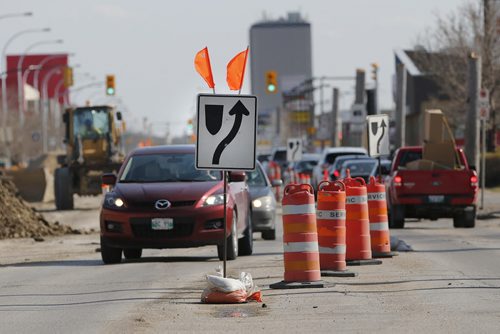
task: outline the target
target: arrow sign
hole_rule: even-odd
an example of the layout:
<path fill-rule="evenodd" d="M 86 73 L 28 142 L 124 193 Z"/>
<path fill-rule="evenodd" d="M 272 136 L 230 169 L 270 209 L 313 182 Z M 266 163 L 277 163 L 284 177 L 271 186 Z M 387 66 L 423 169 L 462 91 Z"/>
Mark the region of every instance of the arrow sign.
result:
<path fill-rule="evenodd" d="M 198 94 L 196 141 L 196 168 L 200 169 L 229 170 L 253 170 L 255 166 L 257 118 L 257 100 L 255 96 L 243 95 L 228 95 Z"/>
<path fill-rule="evenodd" d="M 300 138 L 289 138 L 287 141 L 287 161 L 292 162 L 294 162 L 302 160 L 302 139 Z"/>
<path fill-rule="evenodd" d="M 219 165 L 221 155 L 223 151 L 233 140 L 236 136 L 240 128 L 242 121 L 243 116 L 249 116 L 250 114 L 246 107 L 245 107 L 241 101 L 238 101 L 234 107 L 230 110 L 229 115 L 234 116 L 235 114 L 235 118 L 233 126 L 229 134 L 220 142 L 215 151 L 212 161 L 213 165 Z"/>
<path fill-rule="evenodd" d="M 367 126 L 368 148 L 369 155 L 372 157 L 377 157 L 386 155 L 390 155 L 389 139 L 389 132 L 387 128 L 389 124 L 389 120 L 388 115 L 372 115 L 367 117 Z"/>

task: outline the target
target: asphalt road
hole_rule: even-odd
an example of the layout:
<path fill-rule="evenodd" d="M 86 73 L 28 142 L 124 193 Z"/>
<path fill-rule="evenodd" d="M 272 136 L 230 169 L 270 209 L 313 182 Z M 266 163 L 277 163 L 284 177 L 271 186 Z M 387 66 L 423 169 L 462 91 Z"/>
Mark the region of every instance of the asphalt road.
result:
<path fill-rule="evenodd" d="M 0 240 L 0 333 L 123 333 L 192 332 L 330 332 L 432 332 L 466 333 L 475 332 L 497 333 L 500 325 L 500 219 L 478 220 L 476 229 L 453 229 L 451 220 L 408 222 L 405 229 L 390 232 L 412 246 L 415 251 L 400 254 L 378 266 L 349 267 L 359 275 L 354 278 L 324 278 L 330 286 L 322 289 L 270 290 L 267 285 L 283 280 L 282 240 L 264 241 L 255 233 L 255 255 L 228 262 L 228 275 L 236 277 L 240 271 L 250 272 L 262 290 L 264 302 L 238 305 L 206 305 L 199 302 L 204 285 L 204 275 L 213 272 L 219 264 L 215 247 L 169 250 L 145 250 L 143 259 L 106 266 L 100 262 L 98 233 L 51 238 L 39 243 L 30 239 Z M 71 212 L 53 212 L 45 208 L 46 217 L 78 228 L 97 229 L 97 203 L 83 199 L 77 202 L 78 210 Z"/>

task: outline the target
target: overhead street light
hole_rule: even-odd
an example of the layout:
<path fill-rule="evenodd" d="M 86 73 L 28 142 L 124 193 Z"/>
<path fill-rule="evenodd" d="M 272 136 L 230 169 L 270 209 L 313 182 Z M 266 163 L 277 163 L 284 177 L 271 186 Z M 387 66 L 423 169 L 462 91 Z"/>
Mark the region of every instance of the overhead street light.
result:
<path fill-rule="evenodd" d="M 31 16 L 34 14 L 31 12 L 25 12 L 23 13 L 11 13 L 0 15 L 0 20 L 3 19 L 7 18 L 22 17 L 27 16 Z"/>
<path fill-rule="evenodd" d="M 23 76 L 23 72 L 22 68 L 24 59 L 30 50 L 36 47 L 41 45 L 54 44 L 62 44 L 64 40 L 60 39 L 55 40 L 47 40 L 36 42 L 27 47 L 21 57 L 19 58 L 17 66 L 17 75 L 18 97 L 18 110 L 20 114 L 20 123 L 22 128 L 24 121 L 24 92 L 23 90 L 25 82 L 22 80 Z"/>
<path fill-rule="evenodd" d="M 8 111 L 6 79 L 6 73 L 3 69 L 4 61 L 6 64 L 6 52 L 9 45 L 17 38 L 25 34 L 34 33 L 45 32 L 49 32 L 51 28 L 44 28 L 40 29 L 30 29 L 22 30 L 16 33 L 9 38 L 5 44 L 2 50 L 0 62 L 0 71 L 2 74 L 1 78 L 2 102 L 2 127 L 5 128 L 6 124 L 7 117 Z"/>

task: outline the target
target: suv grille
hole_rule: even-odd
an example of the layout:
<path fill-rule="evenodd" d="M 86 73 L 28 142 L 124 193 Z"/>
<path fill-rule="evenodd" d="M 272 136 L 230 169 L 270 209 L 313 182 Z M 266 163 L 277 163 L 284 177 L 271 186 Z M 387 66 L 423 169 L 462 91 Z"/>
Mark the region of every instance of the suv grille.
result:
<path fill-rule="evenodd" d="M 145 202 L 129 202 L 127 203 L 129 207 L 129 208 L 133 209 L 157 211 L 155 208 L 155 202 L 157 201 L 149 201 Z M 173 201 L 175 202 L 171 202 L 171 208 L 187 207 L 192 206 L 197 202 L 195 201 Z"/>

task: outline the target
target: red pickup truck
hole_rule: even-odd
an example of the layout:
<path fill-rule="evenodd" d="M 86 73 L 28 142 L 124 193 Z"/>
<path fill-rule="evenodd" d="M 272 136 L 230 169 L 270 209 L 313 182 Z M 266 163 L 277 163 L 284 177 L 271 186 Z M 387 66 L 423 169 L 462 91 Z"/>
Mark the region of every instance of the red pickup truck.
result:
<path fill-rule="evenodd" d="M 469 167 L 462 149 L 456 148 L 456 164 L 459 168 L 450 169 L 435 167 L 420 168 L 414 163 L 422 159 L 422 147 L 403 147 L 398 150 L 393 161 L 389 178 L 386 180 L 389 212 L 389 227 L 394 228 L 404 228 L 405 218 L 424 218 L 434 220 L 441 218 L 453 218 L 453 225 L 457 228 L 471 228 L 475 226 L 477 194 L 478 188 L 478 178 L 476 172 Z"/>

